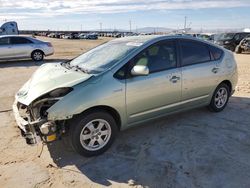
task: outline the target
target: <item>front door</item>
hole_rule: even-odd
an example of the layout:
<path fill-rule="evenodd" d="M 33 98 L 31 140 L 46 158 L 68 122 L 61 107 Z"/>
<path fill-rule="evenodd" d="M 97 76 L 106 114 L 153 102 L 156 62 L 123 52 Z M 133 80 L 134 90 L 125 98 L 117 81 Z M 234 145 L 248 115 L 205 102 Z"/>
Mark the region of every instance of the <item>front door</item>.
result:
<path fill-rule="evenodd" d="M 133 123 L 145 120 L 151 118 L 159 116 L 163 114 L 171 111 L 177 108 L 177 104 L 181 99 L 181 72 L 179 68 L 177 68 L 177 63 L 176 46 L 174 41 L 166 41 L 154 44 L 144 50 L 135 57 L 132 61 L 132 67 L 135 65 L 146 65 L 149 69 L 149 75 L 145 76 L 133 76 L 129 77 L 126 81 L 126 103 L 127 107 L 128 123 Z"/>

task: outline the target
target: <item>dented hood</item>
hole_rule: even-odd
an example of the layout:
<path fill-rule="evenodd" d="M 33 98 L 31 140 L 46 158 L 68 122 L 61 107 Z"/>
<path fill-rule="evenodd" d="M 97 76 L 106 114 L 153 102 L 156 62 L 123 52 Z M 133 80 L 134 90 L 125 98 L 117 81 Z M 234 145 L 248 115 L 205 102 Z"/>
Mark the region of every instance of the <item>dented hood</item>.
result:
<path fill-rule="evenodd" d="M 25 84 L 18 92 L 16 95 L 16 100 L 22 103 L 23 104 L 28 105 L 37 98 L 55 89 L 65 87 L 71 87 L 88 79 L 93 75 L 89 74 L 86 74 L 82 72 L 73 70 L 71 69 L 69 70 L 64 67 L 59 63 L 53 64 L 55 63 L 51 63 L 49 64 L 45 64 L 40 67 Z"/>

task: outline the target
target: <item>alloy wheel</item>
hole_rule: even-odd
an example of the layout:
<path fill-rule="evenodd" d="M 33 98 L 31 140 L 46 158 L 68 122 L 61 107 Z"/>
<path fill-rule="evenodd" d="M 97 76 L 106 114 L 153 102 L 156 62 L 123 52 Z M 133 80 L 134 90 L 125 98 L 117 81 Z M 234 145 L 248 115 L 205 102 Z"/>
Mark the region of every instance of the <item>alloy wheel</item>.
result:
<path fill-rule="evenodd" d="M 95 119 L 86 124 L 83 128 L 80 134 L 80 141 L 82 146 L 87 150 L 91 151 L 95 151 L 100 149 L 104 147 L 108 142 L 111 136 L 111 128 L 110 124 L 106 121 L 102 119 Z"/>
<path fill-rule="evenodd" d="M 217 108 L 221 108 L 224 107 L 225 103 L 226 104 L 228 97 L 228 93 L 226 88 L 223 87 L 219 89 L 216 94 L 214 99 L 215 105 Z"/>

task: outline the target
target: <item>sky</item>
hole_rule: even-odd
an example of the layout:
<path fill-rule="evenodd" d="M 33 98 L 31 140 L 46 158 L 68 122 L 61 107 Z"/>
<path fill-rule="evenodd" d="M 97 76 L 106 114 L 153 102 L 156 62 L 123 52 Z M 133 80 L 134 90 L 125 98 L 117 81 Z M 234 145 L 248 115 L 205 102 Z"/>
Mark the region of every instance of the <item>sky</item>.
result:
<path fill-rule="evenodd" d="M 163 27 L 175 29 L 182 29 L 184 26 L 184 17 L 187 16 L 187 26 L 193 29 L 219 29 L 242 28 L 250 28 L 250 0 L 35 0 L 31 1 L 23 0 L 0 0 L 0 24 L 6 21 L 17 21 L 20 30 L 28 29 L 45 30 L 91 30 L 110 29 L 121 29 L 130 30 L 129 21 L 133 30 L 144 27 Z"/>

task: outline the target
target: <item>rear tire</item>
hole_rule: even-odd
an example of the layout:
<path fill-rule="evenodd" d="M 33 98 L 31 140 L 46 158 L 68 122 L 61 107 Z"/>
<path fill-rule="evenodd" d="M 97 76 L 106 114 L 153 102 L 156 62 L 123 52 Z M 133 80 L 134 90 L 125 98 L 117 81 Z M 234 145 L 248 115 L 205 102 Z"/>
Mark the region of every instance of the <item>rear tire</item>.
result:
<path fill-rule="evenodd" d="M 238 54 L 242 53 L 242 48 L 239 46 L 237 46 L 235 50 L 236 53 Z"/>
<path fill-rule="evenodd" d="M 208 107 L 210 111 L 215 112 L 219 112 L 223 110 L 226 106 L 228 102 L 230 94 L 228 85 L 224 84 L 226 83 L 221 83 L 215 90 L 212 98 L 210 103 Z"/>
<path fill-rule="evenodd" d="M 98 112 L 93 112 L 86 114 L 79 115 L 71 120 L 69 123 L 69 137 L 71 145 L 76 152 L 83 156 L 88 157 L 99 155 L 105 152 L 112 144 L 116 136 L 118 131 L 117 127 L 116 122 L 112 116 L 104 111 L 96 111 Z"/>
<path fill-rule="evenodd" d="M 231 46 L 230 49 L 230 51 L 235 52 L 235 46 Z"/>
<path fill-rule="evenodd" d="M 36 50 L 32 52 L 31 57 L 33 61 L 42 61 L 44 58 L 44 53 L 40 50 Z"/>

